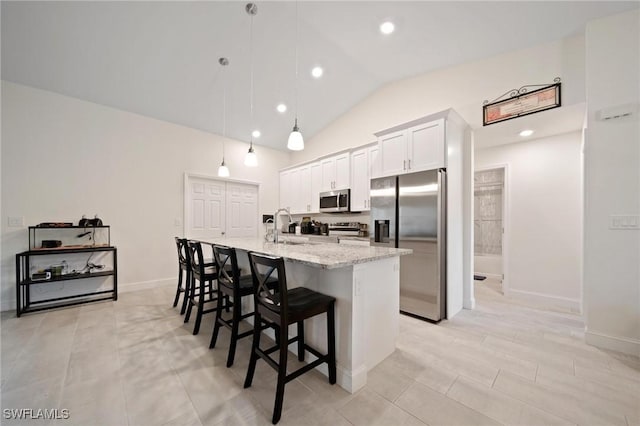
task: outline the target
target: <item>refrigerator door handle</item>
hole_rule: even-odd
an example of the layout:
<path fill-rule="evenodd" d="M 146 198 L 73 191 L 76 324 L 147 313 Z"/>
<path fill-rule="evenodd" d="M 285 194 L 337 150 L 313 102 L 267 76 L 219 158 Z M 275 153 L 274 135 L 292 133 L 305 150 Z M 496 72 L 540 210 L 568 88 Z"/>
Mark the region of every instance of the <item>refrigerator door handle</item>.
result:
<path fill-rule="evenodd" d="M 437 212 L 438 234 L 439 236 L 437 244 L 438 268 L 438 280 L 440 283 L 440 313 L 441 319 L 447 318 L 446 306 L 447 304 L 446 296 L 447 282 L 447 227 L 447 186 L 446 171 L 441 168 L 438 172 L 438 183 Z"/>

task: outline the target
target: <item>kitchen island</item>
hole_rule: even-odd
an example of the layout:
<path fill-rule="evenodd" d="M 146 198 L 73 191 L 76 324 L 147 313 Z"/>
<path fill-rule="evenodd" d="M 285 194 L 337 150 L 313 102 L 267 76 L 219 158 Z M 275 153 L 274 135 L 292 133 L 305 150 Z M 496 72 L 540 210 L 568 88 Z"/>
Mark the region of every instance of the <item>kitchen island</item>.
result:
<path fill-rule="evenodd" d="M 277 244 L 264 242 L 261 238 L 223 238 L 202 241 L 237 248 L 239 267 L 248 271 L 247 252 L 251 251 L 268 255 L 283 257 L 286 263 L 287 282 L 290 289 L 301 286 L 336 297 L 336 339 L 337 383 L 349 392 L 354 392 L 366 385 L 368 372 L 394 351 L 399 330 L 399 255 L 411 254 L 411 250 L 379 247 L 365 247 L 307 241 L 283 242 Z M 320 315 L 305 321 L 305 338 L 308 343 L 322 352 L 326 352 L 326 315 Z M 327 368 L 324 364 L 317 368 L 327 376 Z M 295 325 L 289 329 L 292 336 L 296 334 Z M 307 352 L 307 356 L 312 361 L 314 356 Z"/>

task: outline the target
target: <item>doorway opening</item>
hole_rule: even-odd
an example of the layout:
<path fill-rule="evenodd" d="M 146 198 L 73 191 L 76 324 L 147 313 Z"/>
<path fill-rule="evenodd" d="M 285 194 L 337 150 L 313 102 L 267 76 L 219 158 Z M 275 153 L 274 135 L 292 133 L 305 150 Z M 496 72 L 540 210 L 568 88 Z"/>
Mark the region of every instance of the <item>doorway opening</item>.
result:
<path fill-rule="evenodd" d="M 474 279 L 483 285 L 501 294 L 506 294 L 505 267 L 506 263 L 505 240 L 506 217 L 505 213 L 506 199 L 506 165 L 483 169 L 476 169 L 474 176 Z"/>

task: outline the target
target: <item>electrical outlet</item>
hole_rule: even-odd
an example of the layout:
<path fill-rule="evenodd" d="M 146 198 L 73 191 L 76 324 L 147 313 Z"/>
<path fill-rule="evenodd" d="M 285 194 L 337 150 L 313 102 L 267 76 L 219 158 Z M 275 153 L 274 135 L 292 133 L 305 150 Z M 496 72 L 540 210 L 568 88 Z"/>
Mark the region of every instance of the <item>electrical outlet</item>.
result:
<path fill-rule="evenodd" d="M 181 218 L 176 217 L 174 220 L 174 226 L 178 227 L 181 226 L 182 226 L 182 222 Z"/>
<path fill-rule="evenodd" d="M 11 227 L 24 227 L 24 217 L 8 217 L 8 226 Z"/>
<path fill-rule="evenodd" d="M 640 215 L 611 215 L 610 220 L 609 229 L 616 230 L 636 230 L 640 229 Z"/>

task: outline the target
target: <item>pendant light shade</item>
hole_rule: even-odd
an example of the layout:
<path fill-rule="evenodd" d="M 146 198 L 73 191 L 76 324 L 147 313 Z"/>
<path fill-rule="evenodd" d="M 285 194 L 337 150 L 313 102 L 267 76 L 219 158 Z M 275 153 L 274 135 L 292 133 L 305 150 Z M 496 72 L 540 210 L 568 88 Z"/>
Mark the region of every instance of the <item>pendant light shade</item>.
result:
<path fill-rule="evenodd" d="M 304 140 L 302 134 L 301 134 L 297 125 L 297 118 L 296 120 L 293 129 L 290 135 L 289 134 L 288 142 L 287 146 L 289 150 L 299 151 L 304 149 Z"/>
<path fill-rule="evenodd" d="M 304 149 L 304 140 L 302 135 L 299 130 L 297 121 L 298 103 L 298 3 L 296 0 L 296 17 L 295 52 L 295 123 L 291 133 L 290 134 L 288 139 L 287 148 L 294 151 L 300 151 Z"/>
<path fill-rule="evenodd" d="M 253 95 L 254 89 L 253 66 L 253 18 L 257 13 L 258 9 L 256 3 L 248 3 L 245 7 L 245 12 L 251 16 L 250 25 L 250 96 L 250 128 L 253 129 Z M 250 140 L 250 146 L 244 160 L 245 167 L 256 167 L 258 164 L 258 160 L 253 147 L 253 133 L 251 133 Z"/>
<path fill-rule="evenodd" d="M 230 175 L 229 169 L 228 168 L 225 163 L 224 158 L 223 158 L 222 162 L 218 169 L 218 176 L 221 177 L 229 177 Z"/>

